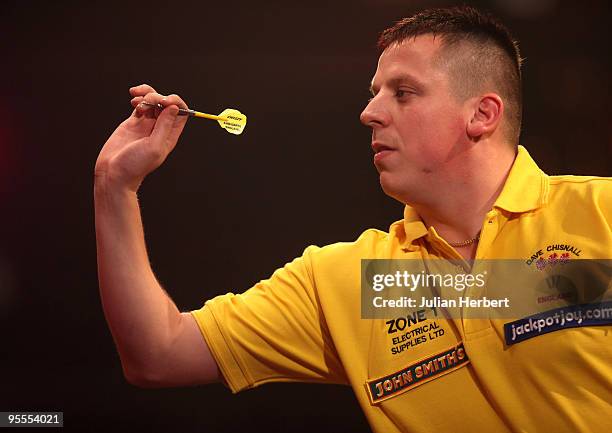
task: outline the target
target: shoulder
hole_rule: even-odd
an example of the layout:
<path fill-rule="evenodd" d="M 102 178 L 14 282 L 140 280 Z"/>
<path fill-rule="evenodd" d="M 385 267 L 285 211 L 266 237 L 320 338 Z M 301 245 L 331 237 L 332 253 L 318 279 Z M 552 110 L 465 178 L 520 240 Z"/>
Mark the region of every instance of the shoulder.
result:
<path fill-rule="evenodd" d="M 608 213 L 612 212 L 612 177 L 582 176 L 564 175 L 558 176 L 550 176 L 550 201 L 563 201 L 572 206 L 578 204 L 599 209 Z"/>
<path fill-rule="evenodd" d="M 612 177 L 587 176 L 565 175 L 555 175 L 553 176 L 549 176 L 551 187 L 594 190 L 602 190 L 612 188 Z"/>
<path fill-rule="evenodd" d="M 343 242 L 338 242 L 326 245 L 322 247 L 314 246 L 310 246 L 304 251 L 304 255 L 316 260 L 335 258 L 344 258 L 376 256 L 382 250 L 389 240 L 389 233 L 376 229 L 367 229 L 359 235 L 357 239 L 353 241 Z"/>

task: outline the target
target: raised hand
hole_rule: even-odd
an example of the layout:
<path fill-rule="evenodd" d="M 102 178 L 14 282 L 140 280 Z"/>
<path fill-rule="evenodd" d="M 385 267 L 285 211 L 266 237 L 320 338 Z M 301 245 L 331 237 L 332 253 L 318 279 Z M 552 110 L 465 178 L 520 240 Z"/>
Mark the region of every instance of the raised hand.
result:
<path fill-rule="evenodd" d="M 145 177 L 161 165 L 168 155 L 174 149 L 187 120 L 188 116 L 177 116 L 178 108 L 188 108 L 184 101 L 176 94 L 165 96 L 156 92 L 152 87 L 147 84 L 143 84 L 129 89 L 132 98 L 131 103 L 134 109 L 131 115 L 116 128 L 103 147 L 96 162 L 95 171 L 96 182 L 103 180 L 136 191 Z M 160 104 L 165 107 L 163 110 L 142 104 L 142 102 Z"/>

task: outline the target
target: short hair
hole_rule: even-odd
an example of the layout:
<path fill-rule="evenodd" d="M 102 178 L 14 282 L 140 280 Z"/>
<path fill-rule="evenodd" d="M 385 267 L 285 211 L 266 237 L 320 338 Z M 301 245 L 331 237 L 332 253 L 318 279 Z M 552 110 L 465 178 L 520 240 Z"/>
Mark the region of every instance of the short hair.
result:
<path fill-rule="evenodd" d="M 381 52 L 391 45 L 421 35 L 430 34 L 441 37 L 441 55 L 438 59 L 449 65 L 453 90 L 463 100 L 481 90 L 487 82 L 504 100 L 507 124 L 506 136 L 514 145 L 518 144 L 522 116 L 521 67 L 523 60 L 520 55 L 518 44 L 513 38 L 506 26 L 490 14 L 482 12 L 470 6 L 456 6 L 458 7 L 427 9 L 408 18 L 404 18 L 391 27 L 383 31 L 378 40 L 378 47 Z"/>

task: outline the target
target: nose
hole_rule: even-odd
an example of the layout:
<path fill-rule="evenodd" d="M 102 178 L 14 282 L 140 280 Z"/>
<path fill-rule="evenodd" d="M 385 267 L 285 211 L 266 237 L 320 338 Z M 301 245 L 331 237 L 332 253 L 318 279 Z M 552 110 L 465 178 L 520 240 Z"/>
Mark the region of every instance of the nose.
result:
<path fill-rule="evenodd" d="M 361 123 L 372 128 L 387 126 L 390 121 L 390 117 L 387 111 L 382 107 L 380 102 L 376 96 L 369 100 L 369 102 L 360 115 L 360 119 Z"/>

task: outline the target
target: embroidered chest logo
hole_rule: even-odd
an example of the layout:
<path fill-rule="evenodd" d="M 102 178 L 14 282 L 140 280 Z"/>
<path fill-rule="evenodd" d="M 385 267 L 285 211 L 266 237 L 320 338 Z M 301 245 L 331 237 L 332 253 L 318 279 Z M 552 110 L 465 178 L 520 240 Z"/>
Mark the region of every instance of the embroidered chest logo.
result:
<path fill-rule="evenodd" d="M 409 349 L 443 336 L 446 332 L 435 319 L 437 316 L 437 310 L 431 307 L 431 320 L 427 320 L 428 310 L 423 309 L 415 312 L 386 321 L 387 329 L 387 333 L 390 338 L 390 350 L 392 355 L 397 355 Z"/>
<path fill-rule="evenodd" d="M 395 396 L 450 372 L 459 368 L 469 363 L 469 359 L 462 342 L 460 344 L 411 364 L 400 370 L 386 376 L 365 382 L 371 403 L 375 404 Z"/>
<path fill-rule="evenodd" d="M 552 244 L 534 252 L 526 261 L 527 266 L 535 266 L 538 270 L 543 271 L 548 267 L 552 267 L 561 264 L 567 263 L 572 258 L 576 258 L 580 257 L 581 250 L 574 246 L 569 244 Z"/>
<path fill-rule="evenodd" d="M 579 268 L 577 263 L 588 263 L 581 255 L 582 251 L 574 245 L 568 244 L 550 244 L 532 254 L 526 261 L 526 265 L 534 267 L 546 276 L 536 288 L 537 304 L 542 304 L 559 301 L 574 303 L 587 303 L 600 298 L 601 290 L 590 284 L 579 289 L 568 275 L 587 272 L 587 267 Z"/>

